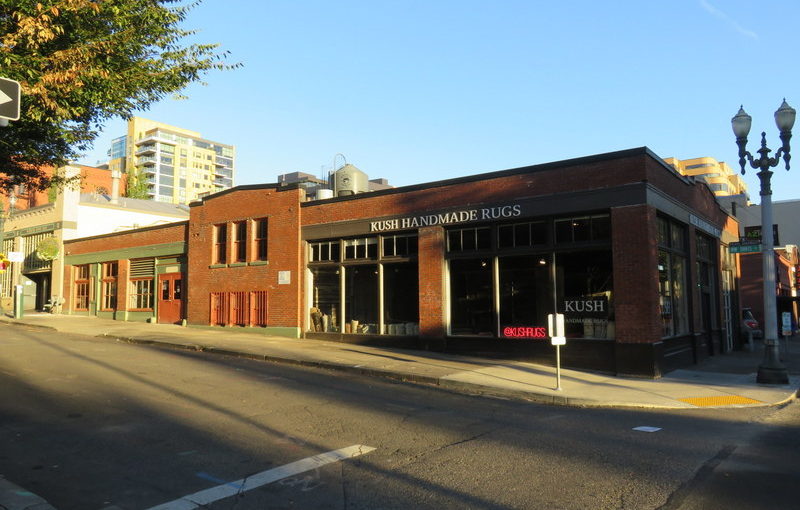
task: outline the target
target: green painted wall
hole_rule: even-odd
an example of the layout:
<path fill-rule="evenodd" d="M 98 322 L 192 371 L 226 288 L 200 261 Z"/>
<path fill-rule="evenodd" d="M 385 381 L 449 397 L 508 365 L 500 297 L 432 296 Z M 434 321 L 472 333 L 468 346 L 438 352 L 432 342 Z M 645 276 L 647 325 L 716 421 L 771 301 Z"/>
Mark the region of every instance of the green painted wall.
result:
<path fill-rule="evenodd" d="M 117 260 L 156 257 L 177 257 L 186 253 L 186 242 L 164 243 L 163 244 L 113 250 L 77 255 L 67 255 L 65 258 L 65 263 L 71 265 L 80 265 L 84 264 Z"/>

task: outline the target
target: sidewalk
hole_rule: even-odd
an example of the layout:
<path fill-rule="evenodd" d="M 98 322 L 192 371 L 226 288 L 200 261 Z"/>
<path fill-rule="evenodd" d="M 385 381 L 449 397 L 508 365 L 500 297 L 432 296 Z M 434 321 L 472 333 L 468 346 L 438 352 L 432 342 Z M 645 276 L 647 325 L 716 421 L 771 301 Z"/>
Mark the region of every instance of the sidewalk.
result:
<path fill-rule="evenodd" d="M 103 337 L 142 344 L 154 344 L 276 362 L 338 370 L 362 375 L 430 385 L 453 391 L 555 404 L 583 406 L 659 408 L 731 407 L 776 405 L 794 399 L 800 386 L 800 338 L 794 336 L 787 348 L 782 343 L 783 362 L 789 368 L 790 384 L 780 386 L 756 384 L 756 371 L 763 357 L 763 348 L 759 343 L 753 352 L 737 352 L 715 356 L 696 366 L 671 372 L 659 380 L 635 379 L 567 369 L 561 371 L 561 391 L 556 390 L 555 368 L 531 363 L 442 354 L 433 352 L 380 348 L 326 341 L 284 338 L 226 328 L 208 329 L 100 319 L 94 317 L 39 314 L 30 314 L 18 320 L 0 316 L 0 328 L 26 325 L 68 333 Z"/>

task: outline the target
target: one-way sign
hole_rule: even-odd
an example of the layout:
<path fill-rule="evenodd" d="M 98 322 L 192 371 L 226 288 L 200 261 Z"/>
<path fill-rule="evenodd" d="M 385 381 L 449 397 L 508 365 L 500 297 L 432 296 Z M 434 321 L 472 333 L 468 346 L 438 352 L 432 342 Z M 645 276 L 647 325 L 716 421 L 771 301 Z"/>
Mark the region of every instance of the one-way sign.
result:
<path fill-rule="evenodd" d="M 20 116 L 20 85 L 18 81 L 0 77 L 0 119 L 6 119 L 14 121 L 18 120 Z"/>

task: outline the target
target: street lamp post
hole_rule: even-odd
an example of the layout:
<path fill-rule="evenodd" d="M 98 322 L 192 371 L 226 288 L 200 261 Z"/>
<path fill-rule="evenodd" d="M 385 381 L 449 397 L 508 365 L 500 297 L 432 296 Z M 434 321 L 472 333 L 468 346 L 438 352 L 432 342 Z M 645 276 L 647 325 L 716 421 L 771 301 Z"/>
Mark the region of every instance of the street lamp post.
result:
<path fill-rule="evenodd" d="M 788 384 L 788 373 L 786 368 L 780 361 L 777 329 L 776 276 L 774 250 L 771 179 L 773 172 L 769 169 L 778 165 L 782 155 L 787 172 L 790 168 L 790 148 L 791 130 L 795 121 L 796 111 L 784 101 L 774 115 L 782 144 L 773 158 L 769 156 L 770 150 L 766 144 L 766 133 L 762 132 L 761 148 L 757 151 L 760 156 L 756 160 L 746 148 L 752 118 L 741 108 L 731 121 L 739 151 L 739 161 L 742 174 L 745 174 L 745 163 L 749 162 L 751 167 L 759 170 L 762 226 L 761 230 L 764 316 L 764 357 L 757 374 L 757 382 L 767 384 Z"/>

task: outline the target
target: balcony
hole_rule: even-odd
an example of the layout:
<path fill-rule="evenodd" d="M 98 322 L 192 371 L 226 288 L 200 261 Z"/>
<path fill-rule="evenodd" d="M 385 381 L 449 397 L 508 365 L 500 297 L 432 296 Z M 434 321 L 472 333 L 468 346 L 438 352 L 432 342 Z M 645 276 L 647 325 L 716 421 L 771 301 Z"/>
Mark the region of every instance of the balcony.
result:
<path fill-rule="evenodd" d="M 146 154 L 155 154 L 157 145 L 154 143 L 150 143 L 152 144 L 147 144 L 140 147 L 139 147 L 135 153 L 136 156 L 138 156 Z"/>
<path fill-rule="evenodd" d="M 173 134 L 156 129 L 157 130 L 149 132 L 139 139 L 134 143 L 138 146 L 151 143 L 160 142 L 174 145 L 183 138 Z"/>
<path fill-rule="evenodd" d="M 137 159 L 136 166 L 146 166 L 155 165 L 158 161 L 156 157 L 154 156 L 142 156 Z"/>

